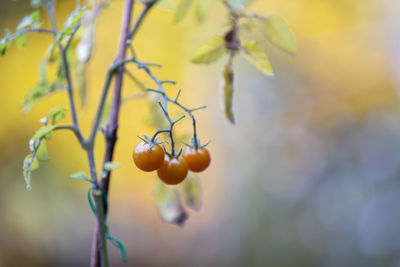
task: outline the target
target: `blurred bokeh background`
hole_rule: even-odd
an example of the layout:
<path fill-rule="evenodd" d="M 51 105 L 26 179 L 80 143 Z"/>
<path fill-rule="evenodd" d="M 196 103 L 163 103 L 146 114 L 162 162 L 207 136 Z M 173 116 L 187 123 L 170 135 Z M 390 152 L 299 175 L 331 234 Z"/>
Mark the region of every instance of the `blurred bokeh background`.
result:
<path fill-rule="evenodd" d="M 153 131 L 146 123 L 149 111 L 145 99 L 136 99 L 123 106 L 115 161 L 122 164 L 114 173 L 111 187 L 109 223 L 113 235 L 123 241 L 127 249 L 128 263 L 121 263 L 117 248 L 109 247 L 113 266 L 400 266 L 400 113 L 398 101 L 400 86 L 400 2 L 396 0 L 267 0 L 258 0 L 248 9 L 262 14 L 277 13 L 284 17 L 296 35 L 298 48 L 295 56 L 288 56 L 272 46 L 267 48 L 276 73 L 274 78 L 265 77 L 241 58 L 235 62 L 236 86 L 234 100 L 235 126 L 227 122 L 220 108 L 220 74 L 225 60 L 207 67 L 190 64 L 191 55 L 207 38 L 223 32 L 227 14 L 220 4 L 215 4 L 206 22 L 198 26 L 191 15 L 178 25 L 173 24 L 173 13 L 160 9 L 153 10 L 135 40 L 136 52 L 142 60 L 162 63 L 164 67 L 156 72 L 159 77 L 178 81 L 178 86 L 168 88 L 173 95 L 182 86 L 182 100 L 190 106 L 207 105 L 208 109 L 198 113 L 200 139 L 211 140 L 212 166 L 200 176 L 203 190 L 202 206 L 199 212 L 188 210 L 189 218 L 183 228 L 160 221 L 152 194 L 155 181 L 154 175 L 140 172 L 132 164 L 131 153 L 138 140 L 136 135 Z M 20 103 L 27 90 L 39 80 L 38 66 L 51 43 L 51 37 L 28 35 L 28 47 L 20 49 L 13 45 L 0 60 L 0 266 L 88 266 L 94 220 L 87 201 L 88 184 L 68 178 L 71 173 L 87 170 L 86 159 L 73 135 L 67 132 L 56 132 L 48 144 L 51 159 L 33 173 L 33 192 L 26 191 L 22 174 L 22 160 L 29 151 L 28 140 L 39 126 L 39 121 L 54 104 L 68 107 L 64 91 L 41 100 L 27 115 L 22 112 Z M 79 112 L 84 131 L 88 131 L 106 72 L 116 53 L 123 1 L 115 0 L 99 17 L 93 60 L 88 65 L 89 102 L 87 107 Z M 28 0 L 1 0 L 0 27 L 14 29 L 23 15 L 32 11 Z M 59 0 L 56 7 L 58 22 L 62 23 L 74 7 L 75 1 Z M 126 80 L 123 94 L 128 95 L 138 91 L 132 82 Z M 100 165 L 104 146 L 102 138 L 98 138 L 96 156 Z M 142 6 L 139 2 L 135 8 L 136 16 Z M 191 131 L 187 121 L 181 129 Z"/>

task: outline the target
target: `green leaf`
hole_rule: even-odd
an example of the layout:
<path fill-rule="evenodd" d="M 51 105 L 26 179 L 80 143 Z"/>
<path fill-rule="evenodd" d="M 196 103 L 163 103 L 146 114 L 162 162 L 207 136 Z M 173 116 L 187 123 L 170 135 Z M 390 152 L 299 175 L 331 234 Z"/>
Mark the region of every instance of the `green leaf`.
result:
<path fill-rule="evenodd" d="M 229 2 L 234 8 L 239 9 L 243 9 L 245 8 L 253 2 L 253 0 L 229 0 Z"/>
<path fill-rule="evenodd" d="M 296 43 L 294 35 L 286 22 L 278 15 L 272 14 L 261 20 L 265 36 L 266 36 L 269 41 L 281 49 L 291 54 L 294 54 L 296 50 Z"/>
<path fill-rule="evenodd" d="M 37 158 L 35 156 L 32 160 L 32 154 L 30 154 L 26 156 L 23 162 L 23 175 L 25 180 L 26 186 L 27 189 L 30 190 L 32 189 L 31 184 L 31 172 L 39 168 L 39 162 Z"/>
<path fill-rule="evenodd" d="M 55 42 L 53 44 L 49 54 L 49 58 L 52 58 L 53 56 L 54 51 L 59 45 L 62 41 L 68 39 L 66 38 L 70 38 L 76 26 L 80 23 L 84 9 L 86 8 L 82 7 L 80 8 L 75 10 L 69 15 L 64 24 L 64 30 L 57 34 Z"/>
<path fill-rule="evenodd" d="M 17 30 L 20 30 L 24 28 L 31 27 L 38 27 L 40 24 L 40 13 L 38 10 L 31 13 L 32 14 L 25 15 L 21 21 L 19 23 L 17 27 Z"/>
<path fill-rule="evenodd" d="M 44 126 L 35 132 L 35 133 L 32 138 L 32 140 L 35 140 L 44 138 L 48 138 L 51 133 L 56 127 L 57 126 Z"/>
<path fill-rule="evenodd" d="M 200 23 L 200 24 L 204 22 L 208 14 L 212 4 L 213 0 L 197 0 L 195 4 L 195 17 L 198 23 Z"/>
<path fill-rule="evenodd" d="M 52 86 L 53 85 L 46 81 L 42 81 L 37 84 L 29 90 L 22 102 L 23 107 L 25 111 L 26 111 L 30 110 L 32 106 L 36 103 L 36 101 L 42 98 L 50 93 L 56 89 L 56 88 Z"/>
<path fill-rule="evenodd" d="M 43 3 L 43 5 L 47 5 L 48 4 L 50 0 L 30 0 L 30 3 L 32 7 L 36 8 L 42 5 Z"/>
<path fill-rule="evenodd" d="M 81 7 L 81 8 L 74 10 L 67 18 L 64 24 L 64 33 L 65 35 L 69 35 L 73 30 L 76 26 L 78 24 L 79 24 L 82 17 L 83 12 L 85 9 L 85 7 Z"/>
<path fill-rule="evenodd" d="M 24 111 L 29 111 L 36 102 L 42 98 L 59 89 L 63 88 L 63 87 L 65 80 L 65 76 L 63 71 L 60 67 L 56 80 L 52 83 L 48 82 L 47 80 L 43 80 L 30 89 L 26 95 L 22 102 L 22 104 Z M 45 75 L 43 65 L 41 65 L 41 76 Z M 46 77 L 42 77 L 42 79 L 44 78 Z"/>
<path fill-rule="evenodd" d="M 36 155 L 37 159 L 41 161 L 45 161 L 49 159 L 47 148 L 45 141 L 46 140 L 41 140 L 40 144 L 37 150 Z"/>
<path fill-rule="evenodd" d="M 174 22 L 177 23 L 178 23 L 184 19 L 188 13 L 189 10 L 192 5 L 194 0 L 180 0 L 179 4 L 177 6 L 175 14 Z"/>
<path fill-rule="evenodd" d="M 179 193 L 176 189 L 168 187 L 158 179 L 155 185 L 154 193 L 156 201 L 156 205 L 160 216 L 162 220 L 168 223 L 175 224 L 182 226 L 187 218 L 188 216 L 181 202 L 181 199 Z"/>
<path fill-rule="evenodd" d="M 265 51 L 265 49 L 257 45 L 258 44 L 254 41 L 250 41 L 244 43 L 243 47 L 245 50 L 243 54 L 248 61 L 260 70 L 263 74 L 271 76 L 274 75 L 274 71 Z"/>
<path fill-rule="evenodd" d="M 224 107 L 224 111 L 226 116 L 231 123 L 234 123 L 234 116 L 232 111 L 233 97 L 233 90 L 234 90 L 233 86 L 233 82 L 234 76 L 232 68 L 229 64 L 227 64 L 223 72 L 223 83 L 224 101 L 223 99 Z"/>
<path fill-rule="evenodd" d="M 8 29 L 5 29 L 5 36 L 1 39 L 0 40 L 0 55 L 3 56 L 6 52 L 6 51 L 8 48 L 10 44 L 10 39 L 9 37 L 11 33 L 10 32 Z"/>
<path fill-rule="evenodd" d="M 21 48 L 26 46 L 26 35 L 24 34 L 22 35 L 18 35 L 20 36 L 16 37 L 16 42 L 17 46 Z"/>
<path fill-rule="evenodd" d="M 191 61 L 196 64 L 203 63 L 210 63 L 218 59 L 226 50 L 224 40 L 221 36 L 217 36 L 210 39 L 202 46 L 196 51 Z"/>
<path fill-rule="evenodd" d="M 67 108 L 57 106 L 57 107 L 52 108 L 48 113 L 46 117 L 47 121 L 50 121 L 51 119 L 51 124 L 55 124 L 61 120 L 65 117 L 66 109 Z"/>
<path fill-rule="evenodd" d="M 30 169 L 31 167 L 31 171 L 37 170 L 39 168 L 39 164 L 40 165 L 38 160 L 37 157 L 34 157 L 32 162 L 31 163 L 32 155 L 31 153 L 30 155 L 28 155 L 25 159 L 29 162 L 27 163 L 31 162 Z"/>
<path fill-rule="evenodd" d="M 158 1 L 157 1 L 156 5 L 159 7 L 166 9 L 171 10 L 175 9 L 175 4 L 173 0 L 160 0 Z"/>
<path fill-rule="evenodd" d="M 3 56 L 8 48 L 9 47 L 9 43 L 10 43 L 9 39 L 3 38 L 1 39 L 0 40 L 0 55 Z"/>
<path fill-rule="evenodd" d="M 69 177 L 73 179 L 78 179 L 88 181 L 90 181 L 89 177 L 84 173 L 83 172 L 80 172 L 73 174 Z"/>
<path fill-rule="evenodd" d="M 41 0 L 31 0 L 30 3 L 32 7 L 36 8 L 40 6 L 41 4 Z"/>
<path fill-rule="evenodd" d="M 200 209 L 201 205 L 201 194 L 202 192 L 200 183 L 199 178 L 198 176 L 190 173 L 182 183 L 183 189 L 183 193 L 184 199 L 187 205 L 191 208 L 197 211 Z"/>
<path fill-rule="evenodd" d="M 119 167 L 121 165 L 118 163 L 110 162 L 106 162 L 104 165 L 104 169 L 108 171 L 110 171 Z"/>

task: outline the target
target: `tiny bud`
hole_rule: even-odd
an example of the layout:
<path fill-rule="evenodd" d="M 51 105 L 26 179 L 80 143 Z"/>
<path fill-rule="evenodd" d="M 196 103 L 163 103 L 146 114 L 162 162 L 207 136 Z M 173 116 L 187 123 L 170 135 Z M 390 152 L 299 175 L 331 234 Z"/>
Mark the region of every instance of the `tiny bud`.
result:
<path fill-rule="evenodd" d="M 34 151 L 35 150 L 34 145 L 34 140 L 32 139 L 30 139 L 29 143 L 29 147 L 31 151 Z"/>
<path fill-rule="evenodd" d="M 47 122 L 47 118 L 42 118 L 42 120 L 41 118 L 39 122 L 42 124 L 46 125 L 48 121 Z"/>

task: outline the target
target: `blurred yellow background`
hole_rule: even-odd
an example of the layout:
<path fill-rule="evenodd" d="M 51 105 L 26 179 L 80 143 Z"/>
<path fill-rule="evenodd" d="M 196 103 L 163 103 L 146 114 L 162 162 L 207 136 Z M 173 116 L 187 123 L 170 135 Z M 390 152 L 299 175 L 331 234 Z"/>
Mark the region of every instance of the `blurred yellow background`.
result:
<path fill-rule="evenodd" d="M 241 58 L 235 61 L 235 76 L 234 110 L 237 124 L 233 126 L 227 122 L 220 108 L 220 75 L 224 60 L 208 66 L 193 65 L 189 62 L 193 52 L 210 37 L 223 33 L 227 15 L 221 4 L 215 3 L 204 25 L 197 25 L 191 15 L 178 25 L 173 24 L 173 13 L 157 8 L 150 13 L 135 40 L 134 46 L 140 59 L 163 64 L 163 68 L 156 71 L 158 77 L 178 81 L 177 86 L 168 86 L 172 96 L 182 87 L 182 101 L 191 107 L 205 104 L 209 108 L 198 112 L 199 136 L 205 142 L 211 139 L 212 165 L 200 176 L 203 190 L 202 205 L 200 212 L 189 211 L 189 218 L 183 228 L 163 223 L 157 213 L 153 195 L 154 175 L 138 171 L 131 161 L 131 154 L 141 132 L 150 135 L 153 130 L 146 125 L 148 107 L 145 99 L 135 99 L 123 106 L 120 121 L 119 137 L 114 160 L 122 164 L 113 174 L 111 187 L 109 223 L 112 235 L 124 242 L 128 256 L 128 264 L 121 263 L 117 248 L 109 247 L 113 266 L 400 266 L 400 212 L 397 208 L 400 198 L 400 115 L 398 107 L 398 97 L 400 66 L 400 2 L 395 0 L 285 0 L 257 0 L 248 9 L 262 14 L 277 13 L 283 16 L 296 34 L 297 54 L 291 57 L 271 46 L 266 46 L 276 73 L 274 78 L 265 77 Z M 27 115 L 22 112 L 20 103 L 27 90 L 39 80 L 38 66 L 51 43 L 51 37 L 31 34 L 26 48 L 19 49 L 14 44 L 0 61 L 0 230 L 0 266 L 87 266 L 89 259 L 94 219 L 86 199 L 88 184 L 68 178 L 70 174 L 87 170 L 86 159 L 73 135 L 68 132 L 56 132 L 48 144 L 50 160 L 33 173 L 33 192 L 26 191 L 22 173 L 22 160 L 29 151 L 28 140 L 40 126 L 39 121 L 54 105 L 68 106 L 65 92 L 58 92 L 41 100 Z M 123 0 L 115 0 L 100 16 L 97 27 L 94 55 L 88 66 L 89 103 L 87 107 L 79 112 L 84 132 L 88 132 L 108 67 L 116 55 Z M 23 15 L 32 11 L 28 0 L 2 0 L 0 11 L 0 27 L 14 29 Z M 60 25 L 74 8 L 75 1 L 57 1 L 57 18 Z M 104 148 L 103 139 L 99 137 L 97 141 L 96 160 L 101 164 Z M 132 82 L 125 79 L 123 93 L 129 95 L 139 91 Z M 186 121 L 179 129 L 190 132 L 190 122 Z M 143 5 L 137 3 L 134 9 L 136 16 Z"/>

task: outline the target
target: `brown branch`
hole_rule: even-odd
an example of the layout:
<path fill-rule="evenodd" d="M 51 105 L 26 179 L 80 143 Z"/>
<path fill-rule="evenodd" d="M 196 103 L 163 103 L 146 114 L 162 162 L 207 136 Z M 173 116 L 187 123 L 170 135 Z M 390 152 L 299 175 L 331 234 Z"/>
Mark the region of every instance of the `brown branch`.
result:
<path fill-rule="evenodd" d="M 118 120 L 121 102 L 121 93 L 123 81 L 123 65 L 115 73 L 115 81 L 112 105 L 109 123 L 105 132 L 106 142 L 106 149 L 104 158 L 104 162 L 112 161 L 115 145 L 117 138 Z M 125 0 L 124 9 L 122 20 L 118 54 L 115 61 L 120 61 L 125 58 L 127 46 L 127 42 L 130 31 L 130 24 L 133 10 L 134 0 Z M 90 267 L 100 267 L 100 251 L 99 226 L 97 222 L 96 224 L 93 239 L 92 247 L 91 262 Z M 107 176 L 101 180 L 101 185 L 104 189 L 106 193 L 108 193 L 110 180 L 110 173 L 107 171 Z M 104 211 L 106 215 L 107 210 Z"/>

